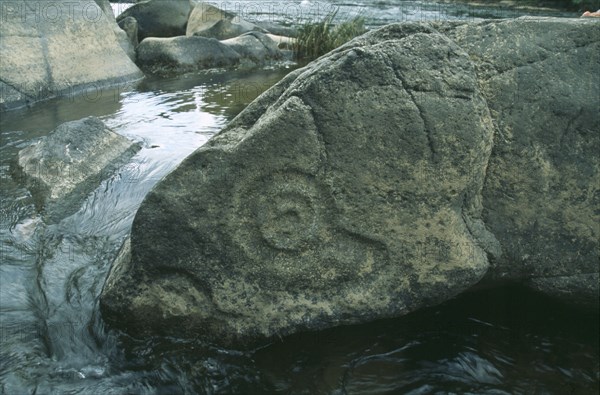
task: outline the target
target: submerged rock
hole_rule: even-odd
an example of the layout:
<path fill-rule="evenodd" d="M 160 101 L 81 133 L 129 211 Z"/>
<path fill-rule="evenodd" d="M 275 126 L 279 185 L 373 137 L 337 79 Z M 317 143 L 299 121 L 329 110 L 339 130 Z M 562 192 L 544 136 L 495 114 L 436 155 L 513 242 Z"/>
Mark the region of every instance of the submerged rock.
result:
<path fill-rule="evenodd" d="M 131 236 L 112 268 L 100 300 L 105 320 L 136 335 L 154 333 L 203 338 L 219 344 L 235 344 L 298 332 L 395 316 L 444 301 L 478 283 L 481 279 L 525 281 L 544 291 L 560 285 L 552 294 L 597 304 L 599 215 L 598 186 L 600 176 L 596 74 L 591 70 L 598 66 L 599 25 L 588 21 L 557 19 L 470 22 L 394 24 L 366 34 L 289 75 L 252 103 L 220 133 L 191 155 L 149 193 L 135 217 Z"/>
<path fill-rule="evenodd" d="M 99 118 L 89 117 L 80 120 L 64 123 L 38 142 L 20 151 L 18 155 L 18 166 L 27 179 L 27 184 L 39 205 L 44 207 L 48 218 L 55 219 L 55 214 L 67 215 L 78 208 L 78 204 L 104 179 L 108 177 L 118 165 L 122 164 L 140 149 L 139 145 L 113 132 Z"/>
<path fill-rule="evenodd" d="M 192 8 L 190 4 L 190 0 L 149 0 L 137 3 L 124 11 L 117 17 L 117 21 L 119 22 L 128 17 L 134 17 L 138 23 L 138 41 L 141 41 L 148 37 L 172 37 L 185 35 L 188 19 Z"/>
<path fill-rule="evenodd" d="M 109 14 L 105 14 L 94 0 L 85 0 L 74 2 L 65 0 L 52 2 L 38 1 L 2 2 L 2 20 L 0 24 L 0 50 L 2 54 L 0 65 L 0 111 L 25 105 L 63 95 L 72 95 L 84 89 L 100 89 L 105 86 L 121 83 L 144 77 L 141 72 L 121 48 L 117 35 L 120 30 Z"/>

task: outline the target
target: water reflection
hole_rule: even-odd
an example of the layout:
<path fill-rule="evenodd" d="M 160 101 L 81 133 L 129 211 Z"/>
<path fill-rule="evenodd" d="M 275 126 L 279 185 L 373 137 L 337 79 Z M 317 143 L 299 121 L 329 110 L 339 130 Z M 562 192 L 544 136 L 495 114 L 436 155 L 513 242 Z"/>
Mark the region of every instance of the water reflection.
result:
<path fill-rule="evenodd" d="M 30 139 L 43 136 L 62 123 L 79 119 L 89 116 L 95 116 L 100 118 L 112 115 L 120 109 L 121 103 L 121 93 L 135 89 L 137 82 L 133 82 L 108 88 L 91 88 L 85 93 L 77 95 L 66 95 L 36 104 L 29 108 L 23 108 L 3 113 L 0 117 L 0 129 L 3 133 L 2 147 L 5 145 L 4 133 L 10 131 L 23 131 L 26 135 L 19 135 L 24 139 Z"/>

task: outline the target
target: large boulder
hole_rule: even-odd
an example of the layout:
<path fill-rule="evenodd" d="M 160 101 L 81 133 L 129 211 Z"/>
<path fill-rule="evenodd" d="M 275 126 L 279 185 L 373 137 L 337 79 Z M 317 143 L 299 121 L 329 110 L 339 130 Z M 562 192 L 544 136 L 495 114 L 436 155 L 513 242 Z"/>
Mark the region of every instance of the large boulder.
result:
<path fill-rule="evenodd" d="M 480 192 L 494 134 L 490 115 L 478 90 L 475 71 L 466 53 L 446 38 L 423 25 L 419 34 L 400 36 L 381 45 L 377 42 L 334 54 L 292 74 L 252 105 L 206 146 L 196 152 L 156 187 L 136 216 L 131 243 L 131 266 L 124 264 L 118 279 L 110 280 L 102 298 L 106 316 L 131 327 L 200 333 L 215 341 L 232 341 L 291 332 L 402 314 L 456 295 L 481 279 L 488 267 L 483 226 L 471 226 L 480 221 Z M 445 183 L 428 181 L 428 174 L 445 173 Z"/>
<path fill-rule="evenodd" d="M 93 0 L 74 1 L 50 1 L 2 2 L 2 22 L 0 28 L 0 111 L 63 95 L 70 95 L 87 88 L 99 89 L 107 85 L 122 83 L 144 77 L 140 71 L 122 49 L 116 35 L 118 27 Z"/>
<path fill-rule="evenodd" d="M 235 37 L 248 32 L 257 31 L 268 33 L 265 29 L 245 20 L 234 14 L 220 9 L 211 4 L 204 2 L 197 2 L 190 15 L 185 33 L 189 36 L 193 35 L 218 39 L 223 40 Z"/>
<path fill-rule="evenodd" d="M 128 17 L 134 17 L 138 23 L 138 39 L 140 42 L 148 37 L 172 37 L 186 35 L 187 22 L 192 8 L 190 4 L 190 0 L 149 0 L 147 1 L 139 2 L 122 12 L 117 18 L 118 22 Z"/>
<path fill-rule="evenodd" d="M 40 207 L 44 207 L 49 219 L 55 219 L 55 214 L 65 215 L 77 209 L 78 205 L 87 195 L 94 188 L 118 166 L 128 159 L 140 149 L 139 144 L 134 143 L 110 130 L 102 121 L 95 117 L 90 117 L 62 124 L 49 134 L 30 146 L 18 152 L 18 171 L 14 174 L 26 176 L 26 182 Z"/>
<path fill-rule="evenodd" d="M 470 23 L 394 24 L 364 35 L 299 70 L 294 71 L 252 103 L 222 131 L 184 161 L 149 193 L 135 217 L 131 236 L 114 263 L 100 300 L 105 320 L 136 335 L 153 333 L 197 337 L 223 344 L 234 344 L 296 332 L 395 316 L 446 300 L 481 281 L 507 280 L 525 282 L 545 291 L 560 286 L 553 295 L 597 304 L 600 204 L 598 200 L 599 160 L 597 74 L 600 24 L 590 21 L 559 19 L 516 20 Z"/>
<path fill-rule="evenodd" d="M 235 50 L 217 40 L 203 37 L 195 37 L 180 36 L 171 38 L 147 38 L 140 43 L 137 48 L 137 62 L 140 67 L 152 73 L 163 73 L 193 71 L 201 69 L 221 67 L 229 67 L 237 65 L 240 61 L 241 57 Z"/>

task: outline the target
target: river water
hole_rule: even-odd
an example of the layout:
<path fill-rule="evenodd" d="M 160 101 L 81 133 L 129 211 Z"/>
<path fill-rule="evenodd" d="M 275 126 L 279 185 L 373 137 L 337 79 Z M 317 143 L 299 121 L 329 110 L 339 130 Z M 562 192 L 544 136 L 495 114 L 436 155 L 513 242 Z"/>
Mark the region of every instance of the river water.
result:
<path fill-rule="evenodd" d="M 184 158 L 207 141 L 254 98 L 285 75 L 293 66 L 286 65 L 251 71 L 213 71 L 168 78 L 149 78 L 139 83 L 44 102 L 29 109 L 3 113 L 0 122 L 0 394 L 273 394 L 597 394 L 600 380 L 597 313 L 576 310 L 516 287 L 467 293 L 444 304 L 397 319 L 292 336 L 255 350 L 242 352 L 174 338 L 134 339 L 105 327 L 98 312 L 98 296 L 118 248 L 128 234 L 136 210 L 146 193 Z M 92 115 L 99 117 L 115 131 L 142 144 L 142 150 L 116 172 L 105 175 L 78 208 L 51 222 L 40 213 L 23 180 L 10 173 L 18 151 L 47 134 L 61 123 Z M 361 1 L 340 2 L 338 17 L 365 15 L 370 26 L 406 19 L 478 18 L 467 6 L 440 6 L 388 0 Z M 237 2 L 248 18 L 292 22 L 300 20 L 295 13 L 260 3 Z M 481 8 L 476 13 L 500 17 L 515 17 L 515 11 Z M 313 3 L 285 2 L 300 7 L 318 7 Z M 331 3 L 320 3 L 321 11 Z"/>

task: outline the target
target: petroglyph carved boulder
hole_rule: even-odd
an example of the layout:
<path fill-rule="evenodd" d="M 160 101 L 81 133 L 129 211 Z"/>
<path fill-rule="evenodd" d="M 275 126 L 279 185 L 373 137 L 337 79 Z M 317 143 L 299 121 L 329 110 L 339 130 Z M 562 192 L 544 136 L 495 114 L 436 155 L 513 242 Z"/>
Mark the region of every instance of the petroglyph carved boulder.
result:
<path fill-rule="evenodd" d="M 184 161 L 148 195 L 136 215 L 130 240 L 125 244 L 109 276 L 100 302 L 105 320 L 136 335 L 155 333 L 197 336 L 223 345 L 399 315 L 445 300 L 471 287 L 487 275 L 495 279 L 505 272 L 513 243 L 506 222 L 519 223 L 523 207 L 511 211 L 501 194 L 517 180 L 501 170 L 506 160 L 526 166 L 529 158 L 512 156 L 531 141 L 545 154 L 552 146 L 533 128 L 530 136 L 504 141 L 498 127 L 512 122 L 510 113 L 497 112 L 507 92 L 493 90 L 506 67 L 517 67 L 533 54 L 531 48 L 495 44 L 521 32 L 545 34 L 550 43 L 556 34 L 578 41 L 581 49 L 575 55 L 566 45 L 553 47 L 561 61 L 526 68 L 539 87 L 553 84 L 543 78 L 550 70 L 577 68 L 587 72 L 593 65 L 598 38 L 588 32 L 596 26 L 580 21 L 517 20 L 478 23 L 397 24 L 366 34 L 284 78 L 250 105 L 222 131 Z M 572 293 L 593 290 L 587 282 L 577 282 L 581 273 L 597 277 L 597 231 L 584 226 L 589 218 L 570 218 L 570 229 L 583 229 L 582 233 L 569 233 L 587 249 L 563 252 L 571 258 L 571 269 L 559 271 L 573 281 L 567 284 Z M 598 120 L 597 108 L 585 79 L 581 83 L 574 79 L 567 96 L 580 94 L 572 109 L 561 105 L 564 114 L 550 119 L 554 124 L 573 113 L 587 114 L 567 133 L 587 136 L 589 146 L 598 148 L 598 139 L 585 134 Z M 585 155 L 577 160 L 587 169 L 576 184 L 587 190 L 598 180 L 598 159 L 580 148 Z M 527 282 L 544 270 L 515 260 L 510 279 Z M 597 219 L 598 203 L 562 194 L 562 204 L 577 204 L 584 214 Z M 525 192 L 534 200 L 552 199 L 547 190 L 530 188 Z M 515 105 L 529 112 L 529 95 Z M 523 246 L 519 253 L 539 253 L 536 246 Z M 542 238 L 553 231 L 540 219 Z M 525 242 L 523 226 L 513 235 Z M 541 206 L 535 214 L 541 219 L 548 210 Z M 482 41 L 483 31 L 492 38 Z M 558 264 L 547 261 L 546 269 Z"/>

